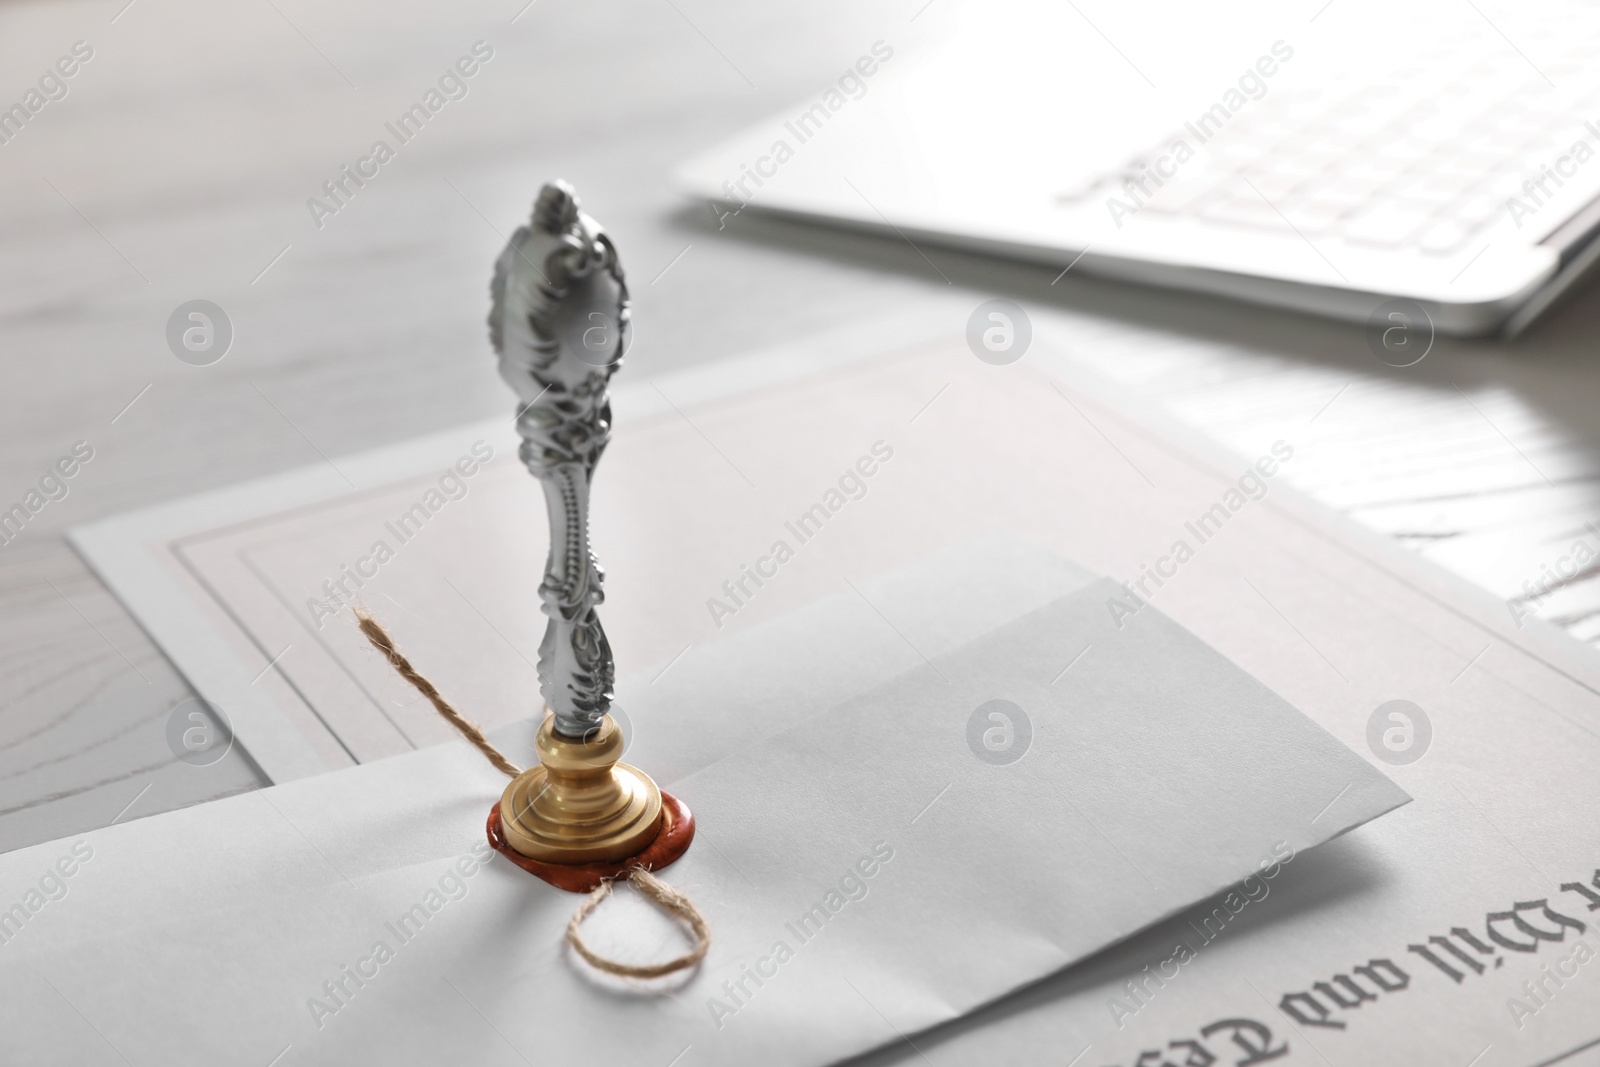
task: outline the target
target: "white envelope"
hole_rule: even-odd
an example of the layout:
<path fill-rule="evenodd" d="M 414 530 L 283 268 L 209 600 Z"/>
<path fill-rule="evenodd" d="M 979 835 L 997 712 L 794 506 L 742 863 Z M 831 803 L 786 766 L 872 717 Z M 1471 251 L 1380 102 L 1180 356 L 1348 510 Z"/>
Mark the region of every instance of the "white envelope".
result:
<path fill-rule="evenodd" d="M 484 853 L 483 820 L 506 780 L 465 744 L 446 745 L 0 856 L 0 909 L 22 910 L 0 947 L 0 1061 L 7 1063 L 538 1063 L 559 1061 L 824 1065 L 951 1019 L 1104 948 L 1248 875 L 1407 802 L 1401 789 L 1235 665 L 1149 606 L 1119 625 L 1106 602 L 1118 589 L 1014 541 L 962 545 L 965 566 L 932 565 L 864 587 L 701 650 L 693 668 L 629 691 L 637 742 L 629 754 L 695 809 L 700 834 L 686 857 L 663 873 L 706 913 L 716 938 L 702 969 L 662 991 L 630 991 L 580 972 L 559 945 L 577 900 Z M 597 943 L 641 956 L 674 954 L 680 943 L 656 915 L 619 898 L 591 919 Z M 695 751 L 755 705 L 792 728 L 749 744 Z M 1023 593 L 1010 613 L 993 611 L 995 588 L 1026 588 L 1033 576 L 1066 593 L 1038 607 L 1039 593 Z M 970 602 L 1013 619 L 979 635 L 959 633 Z M 818 711 L 809 679 L 852 679 Z M 875 638 L 841 643 L 866 620 Z"/>

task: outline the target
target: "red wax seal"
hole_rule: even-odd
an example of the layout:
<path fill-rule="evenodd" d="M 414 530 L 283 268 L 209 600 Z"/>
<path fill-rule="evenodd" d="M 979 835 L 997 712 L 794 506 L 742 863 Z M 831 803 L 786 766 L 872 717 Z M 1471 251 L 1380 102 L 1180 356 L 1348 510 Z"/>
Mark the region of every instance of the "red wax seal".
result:
<path fill-rule="evenodd" d="M 686 852 L 695 834 L 694 816 L 686 804 L 666 791 L 661 791 L 662 809 L 661 824 L 656 837 L 639 853 L 619 860 L 570 865 L 544 862 L 522 855 L 510 847 L 502 829 L 499 801 L 494 804 L 489 814 L 486 827 L 488 840 L 492 847 L 519 867 L 556 887 L 570 892 L 587 893 L 598 887 L 604 880 L 620 878 L 636 866 L 653 872 L 672 864 Z"/>

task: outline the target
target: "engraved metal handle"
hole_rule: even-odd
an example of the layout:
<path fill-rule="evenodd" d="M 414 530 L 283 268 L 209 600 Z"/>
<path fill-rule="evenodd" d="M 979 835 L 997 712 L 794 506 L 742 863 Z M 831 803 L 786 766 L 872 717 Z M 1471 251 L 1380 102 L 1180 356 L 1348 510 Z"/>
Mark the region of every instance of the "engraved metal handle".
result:
<path fill-rule="evenodd" d="M 628 292 L 616 251 L 600 225 L 582 211 L 571 186 L 557 180 L 541 189 L 529 225 L 518 229 L 497 261 L 491 288 L 490 332 L 501 374 L 522 402 L 517 418 L 522 462 L 543 485 L 550 525 L 550 549 L 540 590 L 542 609 L 549 619 L 539 652 L 539 674 L 544 702 L 555 713 L 555 731 L 569 737 L 585 737 L 600 725 L 613 697 L 614 667 L 611 650 L 595 609 L 604 601 L 602 571 L 589 546 L 588 514 L 590 487 L 596 465 L 610 439 L 611 423 L 608 383 L 626 349 L 629 327 Z"/>

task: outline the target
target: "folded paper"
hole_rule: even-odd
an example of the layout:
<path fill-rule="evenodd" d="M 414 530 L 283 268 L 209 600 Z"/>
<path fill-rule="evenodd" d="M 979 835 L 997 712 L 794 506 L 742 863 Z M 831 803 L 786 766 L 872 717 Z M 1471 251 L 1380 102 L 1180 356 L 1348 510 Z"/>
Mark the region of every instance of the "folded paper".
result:
<path fill-rule="evenodd" d="M 628 702 L 641 738 L 664 738 L 657 758 L 762 704 L 764 721 L 795 724 L 663 783 L 692 803 L 702 825 L 695 849 L 666 873 L 708 916 L 716 938 L 702 968 L 664 994 L 621 991 L 585 976 L 558 946 L 574 900 L 488 854 L 481 822 L 504 780 L 465 744 L 444 746 L 0 856 L 0 902 L 20 901 L 27 914 L 0 946 L 0 993 L 31 1022 L 0 1034 L 5 1062 L 266 1063 L 516 1063 L 560 1060 L 821 1065 L 903 1039 L 1093 954 L 1291 852 L 1297 854 L 1406 802 L 1401 790 L 1273 693 L 1152 607 L 1118 623 L 1104 604 L 1117 587 L 1058 566 L 1054 581 L 1070 591 L 980 634 L 937 648 L 964 603 L 993 599 L 984 582 L 893 583 L 897 615 L 872 613 L 883 641 L 841 647 L 828 623 L 860 617 L 856 592 L 812 607 L 800 629 L 781 620 L 700 651 L 698 675 L 737 674 L 737 689 L 635 686 Z M 619 906 L 611 936 L 671 955 L 682 948 L 657 916 Z M 982 561 L 965 573 L 1026 575 L 1039 550 L 992 540 L 962 548 Z M 805 669 L 864 681 L 819 712 L 800 700 Z M 895 645 L 910 665 L 884 680 L 859 662 Z M 32 909 L 28 894 L 49 876 L 70 890 Z M 759 664 L 781 659 L 795 666 L 767 684 Z M 50 875 L 71 857 L 74 875 Z"/>

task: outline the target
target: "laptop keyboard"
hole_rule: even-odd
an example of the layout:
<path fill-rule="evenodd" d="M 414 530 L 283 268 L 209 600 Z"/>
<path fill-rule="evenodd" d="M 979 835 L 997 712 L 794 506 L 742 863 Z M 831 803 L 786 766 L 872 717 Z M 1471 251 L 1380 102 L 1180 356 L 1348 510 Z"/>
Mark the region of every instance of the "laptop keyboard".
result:
<path fill-rule="evenodd" d="M 1302 88 L 1273 86 L 1199 140 L 1194 120 L 1095 180 L 1058 198 L 1063 204 L 1114 196 L 1135 213 L 1196 218 L 1220 225 L 1297 231 L 1309 237 L 1328 236 L 1376 248 L 1409 248 L 1440 257 L 1458 253 L 1496 218 L 1509 217 L 1508 197 L 1517 196 L 1534 209 L 1533 223 L 1548 223 L 1522 186 L 1584 141 L 1592 153 L 1581 162 L 1567 163 L 1568 181 L 1600 181 L 1600 18 L 1577 23 L 1565 18 L 1514 46 L 1481 19 L 1379 78 L 1355 69 L 1337 80 Z M 1196 152 L 1158 187 L 1150 169 L 1163 156 L 1171 172 L 1173 144 L 1181 139 Z M 1147 192 L 1127 185 L 1142 175 Z"/>

